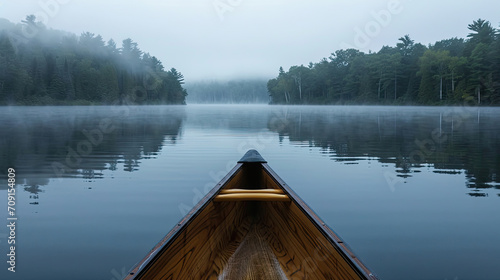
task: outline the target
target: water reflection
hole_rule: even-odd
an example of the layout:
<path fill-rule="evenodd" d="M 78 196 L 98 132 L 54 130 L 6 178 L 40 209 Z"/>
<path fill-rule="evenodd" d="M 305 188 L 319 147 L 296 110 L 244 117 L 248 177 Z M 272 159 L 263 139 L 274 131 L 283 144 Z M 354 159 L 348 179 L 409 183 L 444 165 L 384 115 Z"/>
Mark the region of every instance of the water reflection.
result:
<path fill-rule="evenodd" d="M 239 137 L 268 130 L 278 135 L 277 139 L 283 145 L 287 139 L 294 146 L 321 148 L 321 153 L 333 160 L 356 168 L 361 161 L 379 161 L 382 166 L 395 165 L 394 176 L 408 180 L 429 167 L 434 173 L 451 176 L 464 174 L 469 195 L 473 197 L 487 197 L 486 189 L 500 189 L 500 183 L 497 175 L 500 171 L 500 117 L 500 110 L 493 108 L 444 108 L 406 107 L 320 107 L 250 106 L 246 107 L 214 106 L 185 107 L 181 106 L 113 107 L 6 107 L 0 114 L 2 121 L 0 125 L 0 172 L 6 172 L 8 167 L 16 168 L 18 176 L 17 180 L 25 185 L 23 189 L 31 194 L 34 203 L 42 191 L 39 187 L 49 184 L 51 178 L 74 177 L 92 180 L 105 178 L 106 170 L 113 171 L 137 172 L 144 160 L 156 158 L 165 146 L 175 145 L 185 129 L 193 129 L 223 138 Z M 0 189 L 6 189 L 6 184 L 1 184 Z"/>
<path fill-rule="evenodd" d="M 467 180 L 466 186 L 474 192 L 468 194 L 474 197 L 483 197 L 488 196 L 480 190 L 493 188 L 500 189 L 498 175 L 500 171 L 500 115 L 498 110 L 494 108 L 445 108 L 405 107 L 401 108 L 385 107 L 308 107 L 304 108 L 288 107 L 275 112 L 269 117 L 268 128 L 272 131 L 279 133 L 281 139 L 288 137 L 292 144 L 301 146 L 320 147 L 323 153 L 333 160 L 349 164 L 353 164 L 358 161 L 376 159 L 382 163 L 395 164 L 397 177 L 408 178 L 425 167 L 432 167 L 437 174 L 461 174 L 465 172 Z"/>
<path fill-rule="evenodd" d="M 37 196 L 40 191 L 39 186 L 48 185 L 50 178 L 69 177 L 79 177 L 89 180 L 103 178 L 103 171 L 122 169 L 128 172 L 133 172 L 138 170 L 143 159 L 156 158 L 164 145 L 175 144 L 181 133 L 182 122 L 185 118 L 185 109 L 179 106 L 159 107 L 145 107 L 16 107 L 6 108 L 1 115 L 2 119 L 0 126 L 2 133 L 0 139 L 0 171 L 4 172 L 10 167 L 14 167 L 18 173 L 17 181 L 25 184 L 25 190 Z"/>

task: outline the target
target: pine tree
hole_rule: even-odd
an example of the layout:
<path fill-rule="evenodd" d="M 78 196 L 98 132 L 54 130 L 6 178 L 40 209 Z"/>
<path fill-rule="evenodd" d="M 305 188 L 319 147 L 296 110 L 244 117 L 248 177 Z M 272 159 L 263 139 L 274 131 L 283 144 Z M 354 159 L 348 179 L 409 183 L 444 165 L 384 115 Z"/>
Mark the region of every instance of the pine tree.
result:
<path fill-rule="evenodd" d="M 19 71 L 20 71 L 16 53 L 12 44 L 9 38 L 5 32 L 0 33 L 0 102 L 13 102 L 19 94 L 23 94 L 19 86 L 22 82 L 19 78 L 20 78 Z"/>

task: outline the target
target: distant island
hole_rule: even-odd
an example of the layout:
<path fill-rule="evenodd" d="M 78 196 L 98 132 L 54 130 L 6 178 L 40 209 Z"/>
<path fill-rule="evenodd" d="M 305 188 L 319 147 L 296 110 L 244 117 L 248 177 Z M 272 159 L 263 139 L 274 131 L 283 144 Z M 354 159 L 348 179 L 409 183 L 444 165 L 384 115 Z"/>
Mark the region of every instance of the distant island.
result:
<path fill-rule="evenodd" d="M 184 80 L 183 75 L 174 68 L 166 71 L 160 60 L 146 52 L 140 50 L 137 43 L 130 39 L 123 40 L 120 49 L 112 39 L 105 43 L 102 37 L 89 32 L 84 32 L 80 36 L 62 31 L 49 29 L 36 20 L 35 16 L 31 15 L 17 25 L 5 19 L 0 19 L 0 105 L 89 105 L 112 104 L 184 104 L 187 92 L 183 87 Z"/>
<path fill-rule="evenodd" d="M 328 58 L 323 58 L 320 62 L 311 63 L 307 66 L 293 66 L 286 72 L 280 67 L 278 77 L 268 81 L 267 86 L 273 104 L 382 104 L 405 105 L 453 105 L 460 104 L 477 105 L 500 105 L 500 33 L 487 21 L 479 19 L 467 26 L 471 32 L 466 39 L 453 38 L 436 42 L 435 44 L 427 46 L 415 42 L 407 35 L 401 38 L 395 47 L 384 46 L 379 52 L 367 54 L 355 49 L 337 50 Z"/>
<path fill-rule="evenodd" d="M 232 104 L 236 103 L 245 104 L 269 104 L 269 95 L 266 87 L 267 79 L 231 79 L 233 80 L 221 81 L 214 80 L 210 81 L 197 81 L 186 83 L 185 87 L 189 93 L 187 100 L 188 103 L 204 104 L 216 103 L 221 104 Z"/>

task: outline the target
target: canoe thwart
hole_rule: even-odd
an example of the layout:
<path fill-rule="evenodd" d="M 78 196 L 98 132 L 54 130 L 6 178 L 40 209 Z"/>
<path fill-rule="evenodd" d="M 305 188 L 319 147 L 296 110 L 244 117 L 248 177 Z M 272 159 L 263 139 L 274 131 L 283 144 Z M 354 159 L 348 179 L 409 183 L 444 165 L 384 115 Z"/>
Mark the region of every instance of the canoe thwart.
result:
<path fill-rule="evenodd" d="M 222 189 L 219 194 L 228 194 L 247 193 L 258 193 L 277 194 L 284 194 L 283 190 L 279 189 Z"/>
<path fill-rule="evenodd" d="M 262 193 L 257 192 L 253 193 L 239 193 L 221 194 L 217 195 L 214 199 L 215 202 L 222 202 L 243 201 L 284 201 L 282 202 L 290 201 L 290 198 L 286 195 L 282 194 L 266 193 Z"/>

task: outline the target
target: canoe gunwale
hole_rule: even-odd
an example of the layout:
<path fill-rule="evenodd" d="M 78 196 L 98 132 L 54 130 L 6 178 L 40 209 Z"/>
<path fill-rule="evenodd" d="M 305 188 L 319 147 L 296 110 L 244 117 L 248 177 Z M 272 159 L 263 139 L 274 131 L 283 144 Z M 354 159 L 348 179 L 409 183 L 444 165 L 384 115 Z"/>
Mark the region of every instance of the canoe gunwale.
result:
<path fill-rule="evenodd" d="M 147 256 L 137 263 L 124 279 L 125 280 L 131 280 L 141 276 L 147 269 L 151 263 L 154 263 L 155 258 L 165 249 L 169 247 L 172 242 L 175 241 L 179 234 L 183 232 L 190 224 L 215 197 L 222 187 L 226 185 L 242 167 L 244 163 L 237 163 L 234 168 L 201 199 L 174 227 L 162 240 L 151 249 Z"/>
<path fill-rule="evenodd" d="M 333 245 L 346 261 L 355 267 L 357 271 L 361 273 L 359 276 L 369 280 L 378 280 L 379 278 L 365 265 L 356 257 L 351 248 L 342 240 L 338 234 L 337 234 L 305 203 L 274 171 L 267 163 L 261 163 L 264 170 L 268 173 L 269 177 L 275 180 L 276 182 L 284 191 L 289 197 L 291 201 L 295 203 L 299 208 L 310 220 L 316 227 L 330 242 Z"/>

